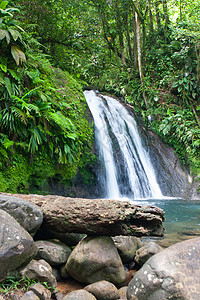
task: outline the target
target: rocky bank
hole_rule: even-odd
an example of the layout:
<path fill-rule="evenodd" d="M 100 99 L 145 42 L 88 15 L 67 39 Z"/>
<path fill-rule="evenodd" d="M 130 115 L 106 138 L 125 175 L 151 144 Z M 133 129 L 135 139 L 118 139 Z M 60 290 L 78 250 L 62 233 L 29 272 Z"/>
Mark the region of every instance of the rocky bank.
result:
<path fill-rule="evenodd" d="M 28 200 L 0 194 L 0 201 L 0 279 L 3 283 L 5 278 L 12 275 L 35 281 L 20 295 L 14 291 L 5 294 L 2 289 L 0 299 L 23 300 L 53 299 L 62 300 L 74 299 L 81 300 L 113 300 L 117 299 L 140 300 L 177 299 L 198 300 L 200 296 L 200 289 L 198 281 L 200 273 L 200 238 L 188 240 L 164 249 L 153 242 L 142 243 L 138 237 L 126 235 L 105 235 L 95 234 L 93 230 L 91 234 L 68 233 L 66 229 L 59 231 L 59 224 L 48 229 L 47 224 L 43 226 L 46 216 L 49 216 L 49 207 L 45 205 L 43 195 L 37 205 L 31 201 L 31 195 L 26 196 Z M 59 289 L 59 282 L 63 282 L 71 277 L 80 284 L 81 288 L 71 292 Z M 145 207 L 146 219 L 152 219 L 153 212 L 163 220 L 163 212 L 157 208 L 150 207 L 149 211 Z M 64 218 L 65 212 L 62 217 L 62 225 Z M 82 224 L 78 220 L 79 228 Z M 65 218 L 68 225 L 69 219 Z"/>

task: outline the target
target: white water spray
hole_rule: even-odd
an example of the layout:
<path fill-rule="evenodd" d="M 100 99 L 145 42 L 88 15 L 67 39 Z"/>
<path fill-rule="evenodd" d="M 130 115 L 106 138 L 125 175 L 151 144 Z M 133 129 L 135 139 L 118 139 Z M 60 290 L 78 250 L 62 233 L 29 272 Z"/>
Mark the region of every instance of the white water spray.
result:
<path fill-rule="evenodd" d="M 105 167 L 105 179 L 107 194 L 107 198 L 114 199 L 119 199 L 123 197 L 131 197 L 132 199 L 147 198 L 161 198 L 162 194 L 156 180 L 155 173 L 148 154 L 142 145 L 141 139 L 137 129 L 137 125 L 134 119 L 124 107 L 123 105 L 111 97 L 98 95 L 93 91 L 85 91 L 84 94 L 89 107 L 94 119 L 96 144 L 98 145 L 100 158 L 102 159 Z"/>

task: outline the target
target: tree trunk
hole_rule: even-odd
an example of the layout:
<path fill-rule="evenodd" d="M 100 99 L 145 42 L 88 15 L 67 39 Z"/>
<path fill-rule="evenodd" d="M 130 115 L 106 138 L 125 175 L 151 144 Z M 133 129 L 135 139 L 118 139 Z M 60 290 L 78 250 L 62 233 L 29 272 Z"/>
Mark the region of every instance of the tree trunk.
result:
<path fill-rule="evenodd" d="M 142 206 L 129 203 L 131 202 L 102 199 L 93 199 L 71 198 L 52 195 L 45 196 L 39 195 L 21 195 L 12 195 L 26 200 L 37 205 L 42 209 L 44 216 L 43 226 L 54 231 L 61 232 L 85 233 L 89 235 L 108 235 L 112 236 L 121 235 L 128 235 L 141 236 L 146 235 L 163 236 L 163 231 L 162 222 L 164 219 L 164 214 L 163 210 L 152 206 Z"/>
<path fill-rule="evenodd" d="M 143 88 L 143 96 L 146 107 L 148 106 L 147 100 L 144 88 L 144 82 L 142 66 L 141 51 L 141 43 L 140 28 L 140 24 L 137 12 L 135 12 L 136 27 L 137 39 L 137 45 L 138 57 L 137 55 L 138 59 L 138 65 L 140 78 L 141 84 Z"/>
<path fill-rule="evenodd" d="M 116 16 L 117 26 L 119 38 L 120 50 L 121 52 L 122 64 L 124 68 L 126 64 L 125 58 L 124 47 L 123 34 L 122 30 L 121 19 L 120 15 L 119 8 L 118 0 L 115 0 Z"/>
<path fill-rule="evenodd" d="M 137 35 L 136 22 L 135 17 L 136 11 L 135 13 L 135 9 L 133 6 L 133 34 L 134 32 L 133 40 L 133 44 L 134 48 L 133 46 L 134 54 L 134 65 L 136 70 L 138 70 L 138 58 L 137 43 Z"/>
<path fill-rule="evenodd" d="M 155 6 L 156 16 L 157 26 L 159 33 L 161 30 L 161 21 L 160 16 L 159 5 L 159 1 L 155 0 L 154 4 Z"/>
<path fill-rule="evenodd" d="M 150 28 L 150 32 L 153 33 L 153 20 L 152 7 L 151 0 L 148 0 L 148 6 L 149 14 Z"/>

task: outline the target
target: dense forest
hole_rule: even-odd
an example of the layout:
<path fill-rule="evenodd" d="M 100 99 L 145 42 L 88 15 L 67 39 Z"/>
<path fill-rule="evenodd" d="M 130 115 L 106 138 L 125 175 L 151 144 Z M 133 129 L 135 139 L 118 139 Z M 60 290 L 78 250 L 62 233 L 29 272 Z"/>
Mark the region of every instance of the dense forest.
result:
<path fill-rule="evenodd" d="M 43 184 L 51 178 L 56 178 L 66 185 L 70 185 L 78 171 L 86 184 L 91 184 L 95 178 L 90 170 L 96 159 L 92 149 L 94 140 L 92 124 L 88 122 L 86 104 L 81 88 L 89 84 L 99 90 L 119 97 L 133 106 L 135 111 L 140 115 L 148 128 L 154 131 L 169 145 L 174 148 L 183 163 L 190 166 L 193 175 L 200 176 L 200 89 L 199 85 L 200 79 L 200 1 L 182 0 L 87 0 L 83 1 L 71 0 L 26 0 L 4 1 L 0 0 L 0 167 L 0 192 L 38 192 Z"/>

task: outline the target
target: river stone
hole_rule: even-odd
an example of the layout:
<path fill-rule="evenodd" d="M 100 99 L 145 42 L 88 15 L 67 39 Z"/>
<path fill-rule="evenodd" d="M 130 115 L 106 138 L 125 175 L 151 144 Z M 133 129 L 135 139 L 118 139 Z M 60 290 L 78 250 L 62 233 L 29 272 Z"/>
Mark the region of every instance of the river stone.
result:
<path fill-rule="evenodd" d="M 14 217 L 20 225 L 24 228 L 32 235 L 38 230 L 43 221 L 43 214 L 41 210 L 38 206 L 27 201 L 13 196 L 9 196 L 0 194 L 0 209 L 1 209 L 5 211 Z"/>
<path fill-rule="evenodd" d="M 21 300 L 40 300 L 40 299 L 33 291 L 29 291 L 25 293 L 21 298 Z"/>
<path fill-rule="evenodd" d="M 83 289 L 89 292 L 95 296 L 97 300 L 116 300 L 120 298 L 119 292 L 115 285 L 107 281 L 103 280 L 102 280 L 89 285 Z"/>
<path fill-rule="evenodd" d="M 122 284 L 126 280 L 126 275 L 121 259 L 119 255 L 116 247 L 111 237 L 107 236 L 100 236 L 96 237 L 88 237 L 79 242 L 72 252 L 67 262 L 66 267 L 67 271 L 73 278 L 80 282 L 88 284 L 103 280 L 106 280 L 115 284 L 118 285 Z"/>
<path fill-rule="evenodd" d="M 39 298 L 41 300 L 50 300 L 51 298 L 51 294 L 50 290 L 49 290 L 40 283 L 37 283 L 35 284 L 31 286 L 30 285 L 29 291 L 31 291 L 35 293 Z"/>
<path fill-rule="evenodd" d="M 143 245 L 140 239 L 136 237 L 132 236 L 116 236 L 112 238 L 118 250 L 118 251 L 123 263 L 126 263 L 131 261 L 134 257 L 137 249 L 138 249 L 143 246 Z"/>
<path fill-rule="evenodd" d="M 127 300 L 127 296 L 126 298 L 127 292 L 127 286 L 123 286 L 125 287 L 121 287 L 119 290 L 120 300 Z"/>
<path fill-rule="evenodd" d="M 195 300 L 200 299 L 200 238 L 195 238 L 175 244 L 166 249 L 161 251 L 150 258 L 136 274 L 131 281 L 128 286 L 127 296 L 128 300 L 164 300 L 168 299 L 189 300 Z"/>
<path fill-rule="evenodd" d="M 46 233 L 48 237 L 49 235 L 49 239 L 57 239 L 69 246 L 76 246 L 80 240 L 81 241 L 86 235 L 85 234 L 75 233 L 70 233 L 66 232 L 66 233 L 57 232 L 52 230 L 46 229 L 45 235 Z M 45 238 L 46 240 L 46 237 Z"/>
<path fill-rule="evenodd" d="M 36 254 L 36 248 L 34 244 L 33 240 L 29 233 L 22 227 L 18 223 L 15 219 L 6 212 L 0 209 L 0 280 L 4 279 L 8 271 L 11 271 L 16 269 L 22 265 L 29 262 Z"/>
<path fill-rule="evenodd" d="M 50 265 L 45 261 L 41 259 L 41 260 L 38 261 L 34 260 L 30 261 L 30 262 L 26 267 L 21 270 L 21 274 L 23 278 L 25 278 L 27 277 L 31 279 L 38 279 L 42 282 L 47 282 L 49 286 L 55 288 L 57 285 L 56 279 L 52 273 L 52 269 Z"/>
<path fill-rule="evenodd" d="M 78 291 L 74 291 L 64 297 L 62 300 L 97 300 L 93 295 L 85 290 L 76 290 Z"/>
<path fill-rule="evenodd" d="M 59 242 L 47 241 L 36 241 L 35 244 L 37 246 L 38 252 L 36 258 L 39 259 L 41 259 L 40 258 L 45 260 L 52 266 L 60 265 L 66 263 L 69 256 L 71 252 L 71 250 L 68 246 L 64 244 Z"/>
<path fill-rule="evenodd" d="M 136 253 L 134 260 L 140 265 L 143 265 L 149 258 L 157 253 L 162 250 L 163 250 L 163 248 L 154 242 L 148 242 L 142 247 L 137 250 Z"/>

